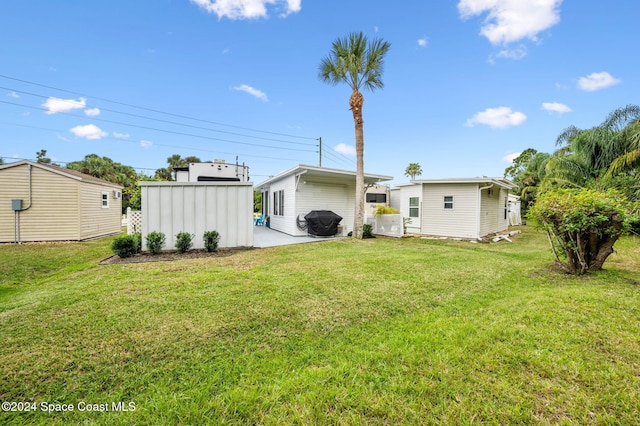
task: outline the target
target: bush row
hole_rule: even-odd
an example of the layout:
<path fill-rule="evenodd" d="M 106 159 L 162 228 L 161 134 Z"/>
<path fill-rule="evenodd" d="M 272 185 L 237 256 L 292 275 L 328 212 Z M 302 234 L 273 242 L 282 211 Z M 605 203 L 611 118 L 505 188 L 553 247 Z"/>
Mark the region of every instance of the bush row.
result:
<path fill-rule="evenodd" d="M 122 258 L 130 257 L 142 251 L 142 239 L 141 232 L 129 235 L 123 235 L 116 238 L 113 242 L 111 248 L 114 254 Z M 153 254 L 159 254 L 166 242 L 165 234 L 161 232 L 153 231 L 146 236 L 146 242 L 148 250 Z M 187 232 L 181 232 L 176 235 L 176 241 L 175 246 L 178 253 L 184 253 L 193 247 L 193 243 L 194 235 Z M 209 253 L 217 250 L 218 244 L 220 239 L 220 235 L 217 231 L 213 230 L 204 232 L 203 238 L 205 248 Z"/>

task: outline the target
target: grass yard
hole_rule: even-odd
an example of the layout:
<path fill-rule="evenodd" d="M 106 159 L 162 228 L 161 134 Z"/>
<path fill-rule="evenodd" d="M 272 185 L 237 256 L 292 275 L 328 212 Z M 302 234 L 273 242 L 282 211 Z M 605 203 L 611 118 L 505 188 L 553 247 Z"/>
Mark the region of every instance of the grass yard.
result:
<path fill-rule="evenodd" d="M 108 256 L 111 239 L 71 244 L 0 245 L 0 394 L 2 401 L 14 401 L 22 412 L 0 411 L 0 424 L 347 424 L 638 424 L 640 417 L 640 239 L 621 239 L 602 272 L 579 278 L 554 272 L 546 236 L 525 227 L 513 241 L 489 244 L 419 239 L 344 240 L 247 251 L 229 257 L 124 265 L 97 265 Z M 74 411 L 43 411 L 70 408 L 55 404 L 73 404 Z"/>

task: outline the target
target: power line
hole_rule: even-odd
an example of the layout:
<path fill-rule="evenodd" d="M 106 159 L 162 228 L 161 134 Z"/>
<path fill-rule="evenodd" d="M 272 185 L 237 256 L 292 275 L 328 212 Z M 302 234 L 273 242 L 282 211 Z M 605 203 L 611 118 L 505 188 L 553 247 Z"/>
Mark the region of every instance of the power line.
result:
<path fill-rule="evenodd" d="M 317 144 L 299 142 L 287 141 L 280 139 L 269 138 L 226 131 L 214 129 L 207 127 L 198 126 L 182 123 L 136 114 L 100 107 L 101 110 L 123 115 L 155 121 L 169 124 L 221 133 L 251 138 L 264 140 L 288 144 L 308 146 L 317 146 Z M 40 98 L 49 98 L 49 96 L 28 92 L 8 87 L 0 86 L 0 89 L 9 90 L 13 92 Z M 60 101 L 71 104 L 75 104 L 75 101 L 60 99 Z M 82 107 L 91 108 L 90 104 Z M 97 118 L 92 117 L 92 119 L 101 120 Z M 27 106 L 31 108 L 35 107 Z"/>
<path fill-rule="evenodd" d="M 46 85 L 1 74 L 0 77 L 3 78 L 28 84 L 58 91 L 84 97 L 88 97 L 106 102 L 138 109 L 170 116 L 201 122 L 227 127 L 256 132 L 286 137 L 313 140 L 317 140 L 317 138 L 312 137 L 286 134 L 255 129 L 239 126 L 231 125 L 223 123 L 167 112 L 151 108 L 144 107 L 122 102 L 85 94 L 69 90 Z"/>
<path fill-rule="evenodd" d="M 114 121 L 95 117 L 91 117 L 91 120 L 99 121 L 114 124 L 132 127 L 182 136 L 192 137 L 197 138 L 243 145 L 258 147 L 291 151 L 312 152 L 317 152 L 317 151 L 302 149 L 258 144 L 246 142 L 235 141 L 194 134 L 163 129 L 154 128 L 152 127 Z M 0 100 L 0 103 L 38 110 L 45 110 L 44 108 L 26 105 L 13 102 L 5 101 Z M 82 118 L 86 118 L 84 116 L 67 112 L 60 112 L 63 114 Z"/>
<path fill-rule="evenodd" d="M 238 155 L 237 151 L 235 153 L 220 151 L 216 151 L 199 148 L 189 147 L 157 143 L 153 143 L 153 146 L 175 148 L 185 150 L 197 151 L 215 154 L 234 155 Z M 14 123 L 0 122 L 0 124 L 48 131 L 63 133 L 63 130 L 46 128 L 43 127 L 26 125 Z M 259 155 L 241 154 L 245 157 L 266 159 L 297 162 L 300 161 L 296 159 L 273 157 Z M 138 140 L 119 138 L 106 136 L 102 138 L 105 139 L 114 140 L 122 142 L 138 143 L 140 144 L 144 142 L 143 140 Z M 12 158 L 10 157 L 2 157 L 5 158 Z"/>

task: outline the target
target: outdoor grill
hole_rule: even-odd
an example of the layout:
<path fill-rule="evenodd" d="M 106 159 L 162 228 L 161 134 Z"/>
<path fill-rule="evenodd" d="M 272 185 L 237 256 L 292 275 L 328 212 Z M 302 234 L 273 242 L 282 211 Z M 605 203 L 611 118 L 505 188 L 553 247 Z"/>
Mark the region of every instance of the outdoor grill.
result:
<path fill-rule="evenodd" d="M 313 210 L 304 217 L 306 221 L 308 234 L 315 236 L 335 236 L 338 232 L 338 225 L 342 219 L 342 217 L 331 211 L 325 210 Z"/>

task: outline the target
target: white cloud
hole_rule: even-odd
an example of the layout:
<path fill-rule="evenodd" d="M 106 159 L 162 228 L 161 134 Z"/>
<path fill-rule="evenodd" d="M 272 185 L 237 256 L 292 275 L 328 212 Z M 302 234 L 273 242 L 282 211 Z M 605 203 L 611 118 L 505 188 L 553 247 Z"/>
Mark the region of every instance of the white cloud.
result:
<path fill-rule="evenodd" d="M 125 139 L 130 137 L 130 135 L 125 133 L 114 132 L 112 133 L 115 138 L 118 138 Z"/>
<path fill-rule="evenodd" d="M 99 108 L 89 108 L 91 109 L 87 109 L 84 111 L 87 116 L 96 116 L 100 115 L 101 112 Z"/>
<path fill-rule="evenodd" d="M 267 95 L 263 92 L 248 85 L 244 84 L 242 84 L 242 85 L 234 87 L 233 89 L 238 91 L 242 91 L 247 93 L 263 101 L 267 103 L 268 99 Z"/>
<path fill-rule="evenodd" d="M 142 140 L 140 142 L 140 146 L 144 148 L 147 148 L 152 146 L 154 144 L 150 141 Z"/>
<path fill-rule="evenodd" d="M 341 154 L 353 156 L 356 156 L 356 151 L 355 147 L 341 143 L 334 147 L 334 151 L 335 151 Z"/>
<path fill-rule="evenodd" d="M 527 56 L 527 49 L 523 46 L 513 49 L 504 49 L 499 51 L 495 56 L 495 57 L 503 59 L 508 59 L 519 60 Z"/>
<path fill-rule="evenodd" d="M 521 152 L 517 152 L 519 153 L 513 153 L 506 155 L 502 158 L 503 161 L 507 163 L 513 163 L 514 160 L 521 155 Z"/>
<path fill-rule="evenodd" d="M 567 105 L 555 102 L 546 102 L 542 104 L 542 108 L 547 111 L 562 114 L 573 111 L 572 110 L 568 105 L 567 107 Z"/>
<path fill-rule="evenodd" d="M 61 112 L 66 112 L 71 111 L 75 109 L 81 109 L 86 107 L 86 98 L 80 98 L 77 100 L 68 99 L 68 100 L 63 99 L 54 97 L 50 97 L 41 105 L 47 109 L 46 114 L 53 114 Z"/>
<path fill-rule="evenodd" d="M 12 98 L 17 99 L 21 97 L 14 91 L 13 91 L 9 93 L 7 93 L 7 96 Z"/>
<path fill-rule="evenodd" d="M 425 36 L 417 40 L 417 42 L 418 46 L 422 47 L 426 47 L 428 44 L 428 38 Z"/>
<path fill-rule="evenodd" d="M 482 26 L 480 33 L 495 45 L 512 43 L 526 38 L 536 41 L 538 33 L 556 25 L 560 20 L 559 7 L 563 0 L 460 0 L 458 4 L 458 11 L 463 19 L 467 19 L 477 15 L 487 14 Z"/>
<path fill-rule="evenodd" d="M 593 73 L 588 76 L 579 78 L 578 82 L 578 86 L 581 90 L 588 91 L 595 91 L 613 86 L 621 82 L 621 80 L 615 78 L 607 72 L 602 72 L 598 73 Z"/>
<path fill-rule="evenodd" d="M 484 124 L 494 128 L 505 128 L 511 126 L 518 126 L 526 121 L 526 115 L 520 112 L 514 112 L 510 107 L 499 107 L 497 108 L 489 108 L 482 112 L 476 113 L 472 118 L 467 120 L 464 126 L 472 127 L 476 124 Z"/>
<path fill-rule="evenodd" d="M 79 137 L 85 138 L 91 140 L 95 140 L 100 139 L 103 137 L 108 136 L 108 133 L 103 131 L 98 127 L 93 124 L 82 126 L 77 126 L 70 129 L 70 132 Z"/>
<path fill-rule="evenodd" d="M 210 13 L 215 13 L 219 19 L 226 17 L 233 20 L 238 19 L 250 19 L 265 18 L 269 16 L 267 6 L 274 7 L 280 16 L 285 17 L 293 13 L 298 13 L 301 9 L 301 0 L 191 0 L 191 2 Z"/>

